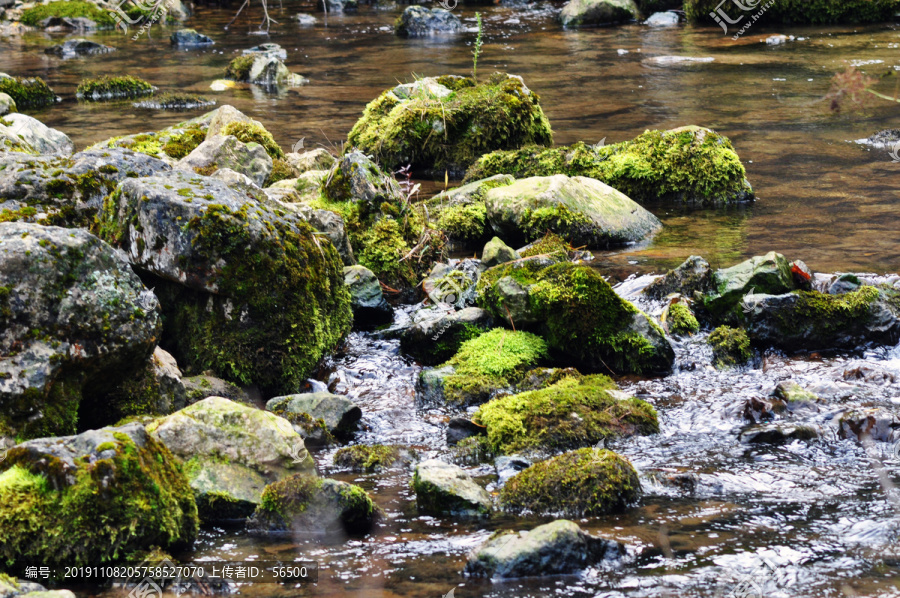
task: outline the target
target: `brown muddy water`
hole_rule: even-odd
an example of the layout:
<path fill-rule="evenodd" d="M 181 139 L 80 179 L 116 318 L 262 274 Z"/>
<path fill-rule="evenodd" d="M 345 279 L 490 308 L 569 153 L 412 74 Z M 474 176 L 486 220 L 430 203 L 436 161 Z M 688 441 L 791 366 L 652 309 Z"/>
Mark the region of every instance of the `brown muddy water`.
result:
<path fill-rule="evenodd" d="M 900 596 L 900 491 L 900 459 L 887 441 L 868 448 L 836 436 L 833 423 L 843 410 L 862 406 L 897 410 L 900 392 L 900 349 L 793 359 L 769 353 L 741 372 L 714 371 L 702 335 L 676 344 L 677 372 L 660 380 L 622 380 L 622 388 L 650 402 L 660 411 L 660 435 L 616 441 L 609 446 L 632 460 L 641 473 L 646 496 L 627 514 L 579 520 L 583 528 L 628 544 L 628 558 L 595 566 L 578 575 L 498 582 L 463 577 L 466 554 L 496 529 L 528 529 L 546 520 L 497 516 L 484 523 L 417 516 L 406 468 L 361 477 L 330 468 L 333 449 L 315 455 L 321 472 L 365 487 L 388 514 L 383 527 L 364 539 L 260 540 L 233 529 L 207 528 L 192 552 L 177 556 L 194 559 L 312 559 L 320 562 L 319 584 L 310 587 L 244 586 L 235 589 L 246 596 L 399 597 L 482 596 L 672 597 L 743 596 L 793 597 Z M 478 72 L 501 70 L 520 75 L 540 96 L 559 143 L 629 140 L 647 129 L 699 124 L 731 137 L 759 197 L 755 204 L 721 209 L 679 209 L 650 205 L 666 228 L 647 245 L 597 256 L 597 265 L 617 277 L 674 266 L 692 253 L 706 257 L 716 267 L 775 249 L 820 271 L 900 272 L 900 166 L 885 152 L 850 143 L 885 128 L 897 128 L 900 105 L 878 100 L 865 113 L 833 115 L 824 99 L 832 75 L 854 61 L 873 75 L 900 68 L 900 32 L 893 26 L 765 30 L 760 22 L 737 43 L 712 28 L 649 29 L 639 25 L 563 32 L 554 21 L 559 5 L 538 3 L 514 7 L 484 6 L 486 37 Z M 188 24 L 216 39 L 214 49 L 177 51 L 166 40 L 172 29 L 153 27 L 149 38 L 132 41 L 120 33 L 100 32 L 89 37 L 119 48 L 114 54 L 63 61 L 42 51 L 62 36 L 38 33 L 0 40 L 0 72 L 43 76 L 65 101 L 34 116 L 70 135 L 79 148 L 112 136 L 162 128 L 195 114 L 137 111 L 128 103 L 78 104 L 73 91 L 81 78 L 110 73 L 139 75 L 167 91 L 201 93 L 263 121 L 282 146 L 338 147 L 367 103 L 386 88 L 418 76 L 469 72 L 473 34 L 441 39 L 403 40 L 392 35 L 391 24 L 403 6 L 363 7 L 354 15 L 324 15 L 311 5 L 287 3 L 268 36 L 251 34 L 259 15 L 222 30 L 236 8 L 199 7 Z M 426 456 L 452 458 L 443 436 L 448 412 L 416 405 L 413 384 L 420 367 L 399 354 L 397 343 L 356 332 L 317 377 L 333 391 L 354 398 L 365 413 L 357 443 L 405 443 Z M 740 443 L 745 400 L 766 397 L 778 382 L 791 379 L 818 389 L 827 402 L 801 420 L 819 431 L 819 439 L 771 446 Z M 288 52 L 287 66 L 311 79 L 309 85 L 272 95 L 252 86 L 214 93 L 208 87 L 240 49 L 264 42 L 280 43 Z M 648 59 L 669 55 L 713 57 L 713 62 L 661 66 Z M 498 486 L 492 464 L 468 466 L 493 492 Z M 794 35 L 798 40 L 772 48 L 759 40 L 772 32 Z M 314 26 L 299 26 L 290 17 L 301 10 L 319 18 Z M 461 5 L 454 11 L 472 25 L 475 8 Z M 881 374 L 858 379 L 852 372 L 861 364 Z M 104 588 L 82 587 L 79 595 L 95 595 Z M 740 583 L 755 593 L 735 594 Z"/>

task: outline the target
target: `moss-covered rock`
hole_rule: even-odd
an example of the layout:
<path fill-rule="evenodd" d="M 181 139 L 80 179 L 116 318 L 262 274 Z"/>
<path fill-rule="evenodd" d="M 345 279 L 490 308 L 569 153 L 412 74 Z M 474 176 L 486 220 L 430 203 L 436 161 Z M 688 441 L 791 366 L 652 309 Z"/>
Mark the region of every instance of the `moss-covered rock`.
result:
<path fill-rule="evenodd" d="M 361 409 L 347 397 L 326 392 L 314 392 L 297 394 L 271 398 L 266 405 L 266 409 L 283 416 L 290 414 L 308 414 L 314 420 L 322 420 L 328 433 L 338 438 L 347 439 L 356 431 L 362 415 Z"/>
<path fill-rule="evenodd" d="M 659 300 L 669 296 L 679 294 L 689 298 L 701 299 L 706 295 L 712 293 L 716 287 L 714 273 L 709 263 L 700 256 L 690 256 L 685 262 L 654 281 L 644 290 L 644 294 L 653 299 Z"/>
<path fill-rule="evenodd" d="M 67 0 L 50 2 L 46 4 L 38 4 L 23 11 L 20 17 L 20 23 L 39 28 L 45 20 L 52 17 L 63 18 L 88 18 L 101 28 L 113 28 L 116 23 L 112 11 L 104 10 L 96 4 L 90 2 L 78 0 Z M 132 17 L 140 16 L 143 14 L 137 5 L 129 5 L 128 10 L 123 11 Z"/>
<path fill-rule="evenodd" d="M 269 87 L 284 86 L 298 86 L 309 82 L 307 78 L 291 72 L 279 58 L 273 55 L 262 53 L 247 54 L 237 57 L 230 62 L 225 72 L 225 78 Z"/>
<path fill-rule="evenodd" d="M 563 8 L 560 14 L 560 21 L 564 28 L 574 28 L 586 25 L 606 25 L 634 20 L 640 14 L 634 0 L 569 0 Z"/>
<path fill-rule="evenodd" d="M 466 182 L 504 173 L 519 178 L 560 174 L 590 177 L 603 182 L 638 202 L 668 201 L 693 204 L 719 204 L 752 199 L 752 190 L 746 179 L 746 172 L 730 141 L 725 137 L 707 128 L 689 126 L 666 131 L 647 131 L 632 140 L 604 146 L 593 146 L 582 143 L 550 149 L 528 147 L 513 151 L 498 151 L 482 156 L 466 173 Z"/>
<path fill-rule="evenodd" d="M 487 402 L 497 391 L 512 388 L 531 369 L 547 358 L 547 345 L 539 336 L 526 332 L 518 332 L 497 328 L 464 342 L 457 353 L 440 369 L 448 368 L 446 376 L 436 379 L 423 370 L 416 387 L 422 397 L 440 397 L 441 401 L 457 406 L 473 405 Z"/>
<path fill-rule="evenodd" d="M 352 323 L 349 295 L 344 284 L 340 257 L 330 242 L 318 236 L 300 216 L 272 205 L 262 194 L 249 190 L 234 190 L 213 179 L 173 171 L 169 176 L 128 179 L 106 199 L 98 228 L 104 238 L 124 249 L 130 260 L 154 286 L 166 313 L 163 345 L 189 373 L 213 370 L 217 375 L 241 384 L 256 384 L 270 394 L 289 394 L 297 391 L 316 363 L 344 337 Z"/>
<path fill-rule="evenodd" d="M 423 80 L 386 91 L 367 106 L 362 117 L 348 135 L 348 144 L 370 154 L 389 168 L 410 164 L 442 173 L 446 170 L 462 172 L 481 155 L 491 151 L 513 149 L 532 144 L 549 145 L 553 142 L 550 125 L 540 106 L 538 96 L 527 88 L 520 77 L 496 73 L 483 83 L 477 83 L 470 78 L 447 76 Z"/>
<path fill-rule="evenodd" d="M 622 511 L 640 499 L 642 490 L 636 471 L 628 460 L 611 451 L 603 449 L 583 448 L 533 465 L 512 477 L 501 490 L 500 503 L 505 510 L 515 513 L 530 512 L 537 515 L 558 514 L 571 517 L 597 516 Z"/>
<path fill-rule="evenodd" d="M 274 139 L 270 132 L 260 125 L 252 122 L 247 122 L 235 121 L 226 125 L 221 134 L 234 136 L 243 143 L 257 143 L 263 147 L 272 159 L 284 159 L 285 155 L 283 151 Z"/>
<path fill-rule="evenodd" d="M 423 6 L 414 5 L 407 7 L 394 23 L 394 30 L 397 35 L 403 37 L 413 37 L 433 35 L 447 35 L 462 32 L 465 28 L 459 18 L 451 12 L 442 8 L 429 9 Z"/>
<path fill-rule="evenodd" d="M 134 98 L 153 93 L 155 88 L 147 82 L 139 78 L 128 75 L 122 76 L 114 76 L 105 75 L 98 78 L 83 79 L 76 89 L 76 98 L 88 101 L 95 101 L 122 98 Z"/>
<path fill-rule="evenodd" d="M 676 335 L 690 335 L 699 331 L 699 323 L 690 308 L 684 303 L 672 303 L 667 309 L 665 313 L 665 323 L 670 333 Z"/>
<path fill-rule="evenodd" d="M 272 171 L 273 161 L 262 146 L 255 142 L 243 143 L 235 137 L 230 135 L 215 135 L 207 138 L 176 164 L 178 169 L 196 172 L 200 174 L 209 175 L 220 169 L 228 169 L 246 176 L 258 187 L 262 187 Z"/>
<path fill-rule="evenodd" d="M 197 511 L 193 495 L 178 460 L 137 423 L 117 428 L 105 428 L 70 437 L 32 440 L 10 449 L 0 467 L 0 556 L 6 571 L 17 574 L 36 562 L 52 567 L 96 565 L 123 560 L 134 552 L 156 546 L 166 550 L 187 546 L 193 541 L 198 529 Z"/>
<path fill-rule="evenodd" d="M 567 262 L 549 265 L 546 259 L 535 257 L 495 267 L 485 272 L 478 283 L 479 305 L 501 321 L 511 318 L 516 327 L 540 331 L 552 352 L 575 365 L 594 371 L 611 371 L 616 374 L 633 373 L 664 373 L 670 371 L 674 358 L 674 352 L 661 328 L 633 305 L 619 297 L 601 275 L 593 268 Z"/>
<path fill-rule="evenodd" d="M 298 474 L 267 486 L 263 494 L 261 503 L 246 526 L 253 533 L 292 533 L 298 536 L 313 534 L 343 532 L 350 535 L 359 535 L 368 533 L 382 516 L 382 512 L 367 493 L 360 487 L 343 482 Z"/>
<path fill-rule="evenodd" d="M 59 99 L 55 94 L 40 77 L 28 78 L 15 78 L 0 72 L 0 91 L 12 97 L 18 110 L 38 108 L 55 104 Z"/>
<path fill-rule="evenodd" d="M 519 259 L 521 257 L 518 252 L 507 245 L 500 238 L 495 236 L 483 247 L 481 258 L 483 265 L 488 268 Z"/>
<path fill-rule="evenodd" d="M 611 437 L 658 433 L 659 429 L 655 408 L 643 401 L 633 398 L 620 400 L 608 391 L 619 389 L 612 380 L 602 374 L 578 378 L 566 378 L 543 389 L 495 399 L 480 407 L 473 418 L 476 423 L 487 427 L 487 441 L 492 451 L 498 454 L 512 454 L 523 451 L 559 452 L 592 445 Z"/>
<path fill-rule="evenodd" d="M 0 434 L 28 438 L 76 433 L 80 410 L 100 409 L 104 397 L 119 380 L 137 372 L 153 352 L 160 330 L 160 316 L 157 300 L 112 248 L 86 231 L 19 223 L 0 223 Z"/>
<path fill-rule="evenodd" d="M 333 465 L 337 467 L 348 468 L 356 472 L 373 472 L 388 468 L 399 462 L 404 460 L 408 452 L 399 446 L 391 445 L 355 445 L 339 449 L 333 456 Z"/>
<path fill-rule="evenodd" d="M 492 508 L 492 502 L 489 494 L 470 477 L 461 467 L 433 459 L 421 462 L 416 468 L 412 482 L 412 487 L 416 494 L 416 505 L 419 513 L 435 515 L 450 515 L 481 516 L 489 514 Z"/>
<path fill-rule="evenodd" d="M 900 7 L 898 0 L 780 0 L 768 7 L 762 20 L 766 23 L 775 24 L 825 24 L 882 22 L 891 20 Z M 687 16 L 691 21 L 716 24 L 711 15 L 720 7 L 731 20 L 741 20 L 731 27 L 739 28 L 749 22 L 750 17 L 758 10 L 742 11 L 737 4 L 728 3 L 723 6 L 719 0 L 685 0 L 684 9 Z"/>
<path fill-rule="evenodd" d="M 171 452 L 185 461 L 184 471 L 196 497 L 201 520 L 211 522 L 250 516 L 260 502 L 266 485 L 300 472 L 315 476 L 315 466 L 300 437 L 288 421 L 273 414 L 219 397 L 210 397 L 147 425 L 147 431 L 165 445 Z"/>
<path fill-rule="evenodd" d="M 757 256 L 728 268 L 717 270 L 713 276 L 713 290 L 704 299 L 704 306 L 716 318 L 734 321 L 734 317 L 740 317 L 740 311 L 750 311 L 743 300 L 746 295 L 754 293 L 776 295 L 789 292 L 796 288 L 789 261 L 780 253 L 770 252 L 763 256 Z"/>
<path fill-rule="evenodd" d="M 708 338 L 707 342 L 712 347 L 714 356 L 714 363 L 717 368 L 726 368 L 741 365 L 749 361 L 752 357 L 752 351 L 750 347 L 750 341 L 745 330 L 726 326 L 720 326 L 713 331 Z"/>
<path fill-rule="evenodd" d="M 484 201 L 486 192 L 491 189 L 511 184 L 514 180 L 510 175 L 497 175 L 486 179 L 478 181 L 441 193 L 428 202 L 428 207 L 437 217 L 437 225 L 448 237 L 450 242 L 457 246 L 468 248 L 477 248 L 494 234 L 487 219 L 487 211 Z"/>

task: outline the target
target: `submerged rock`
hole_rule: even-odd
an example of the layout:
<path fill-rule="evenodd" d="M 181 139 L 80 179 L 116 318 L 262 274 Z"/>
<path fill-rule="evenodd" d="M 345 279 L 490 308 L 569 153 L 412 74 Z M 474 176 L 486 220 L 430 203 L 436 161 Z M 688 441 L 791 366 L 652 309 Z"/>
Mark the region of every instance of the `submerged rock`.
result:
<path fill-rule="evenodd" d="M 46 49 L 44 53 L 54 54 L 63 58 L 69 58 L 79 56 L 102 54 L 113 52 L 116 48 L 80 38 L 76 39 L 65 40 L 62 44 L 52 46 Z"/>
<path fill-rule="evenodd" d="M 469 554 L 465 570 L 468 575 L 498 578 L 509 578 L 573 573 L 603 560 L 619 558 L 624 555 L 624 548 L 620 543 L 592 536 L 584 531 L 574 522 L 566 520 L 558 520 L 536 527 L 529 531 L 516 532 L 506 531 L 495 533 L 478 548 Z"/>
<path fill-rule="evenodd" d="M 355 325 L 362 327 L 376 326 L 389 323 L 393 320 L 393 309 L 384 297 L 380 283 L 372 271 L 362 266 L 357 265 L 344 267 L 343 271 L 345 284 L 348 288 L 350 293 Z"/>
<path fill-rule="evenodd" d="M 18 573 L 37 562 L 52 567 L 101 565 L 120 561 L 123 555 L 156 547 L 166 550 L 189 547 L 198 532 L 197 510 L 193 495 L 177 459 L 138 423 L 120 427 L 88 431 L 76 436 L 30 440 L 9 450 L 0 466 L 0 554 L 7 572 Z"/>
<path fill-rule="evenodd" d="M 459 18 L 448 10 L 441 8 L 428 9 L 422 6 L 414 5 L 406 8 L 396 21 L 394 25 L 395 32 L 398 36 L 409 37 L 423 36 L 439 34 L 452 34 L 461 32 L 465 30 Z"/>
<path fill-rule="evenodd" d="M 117 381 L 138 371 L 153 352 L 160 330 L 160 317 L 157 300 L 113 249 L 86 231 L 19 223 L 0 223 L 0 394 L 0 431 L 22 438 L 75 433 L 80 410 L 103 410 L 104 396 Z"/>
<path fill-rule="evenodd" d="M 416 505 L 420 513 L 435 515 L 452 515 L 481 516 L 489 514 L 492 508 L 492 502 L 489 494 L 468 475 L 462 468 L 433 459 L 418 464 L 411 484 L 416 494 Z"/>
<path fill-rule="evenodd" d="M 538 97 L 527 88 L 520 77 L 496 73 L 486 81 L 476 84 L 471 78 L 446 76 L 418 81 L 414 92 L 408 97 L 398 97 L 394 90 L 389 90 L 367 105 L 362 117 L 349 133 L 348 144 L 374 157 L 380 163 L 390 169 L 409 164 L 442 173 L 446 170 L 460 173 L 483 154 L 495 150 L 518 148 L 528 144 L 551 145 L 552 137 L 549 122 L 540 107 Z"/>
<path fill-rule="evenodd" d="M 572 28 L 587 25 L 606 25 L 634 20 L 640 14 L 634 0 L 569 0 L 560 13 L 560 21 L 563 27 Z"/>
<path fill-rule="evenodd" d="M 216 135 L 209 137 L 178 162 L 177 168 L 194 172 L 200 171 L 204 174 L 210 174 L 215 170 L 221 168 L 228 168 L 234 171 L 247 176 L 260 188 L 265 182 L 272 170 L 272 160 L 263 146 L 256 143 L 243 143 L 236 137 L 232 135 Z"/>
<path fill-rule="evenodd" d="M 519 178 L 561 174 L 594 178 L 612 187 L 638 202 L 668 201 L 691 204 L 720 204 L 751 200 L 753 195 L 745 170 L 730 141 L 725 137 L 707 128 L 689 126 L 665 131 L 647 131 L 630 141 L 601 146 L 594 146 L 583 143 L 549 149 L 530 147 L 509 151 L 498 151 L 481 156 L 466 173 L 465 182 L 503 173 Z"/>
<path fill-rule="evenodd" d="M 271 413 L 236 403 L 220 397 L 210 397 L 148 425 L 146 430 L 164 444 L 172 453 L 185 461 L 184 470 L 196 498 L 201 520 L 208 522 L 248 517 L 260 502 L 266 485 L 296 473 L 315 474 L 315 465 L 301 438 L 292 428 L 288 421 Z"/>
<path fill-rule="evenodd" d="M 209 37 L 199 33 L 194 29 L 185 28 L 175 32 L 170 36 L 170 40 L 173 45 L 180 46 L 185 46 L 189 47 L 194 46 L 204 46 L 213 45 L 215 42 Z"/>
<path fill-rule="evenodd" d="M 660 221 L 652 214 L 621 193 L 601 182 L 590 178 L 556 175 L 548 177 L 534 177 L 518 180 L 511 184 L 489 190 L 485 195 L 487 217 L 494 231 L 506 241 L 518 244 L 534 241 L 551 231 L 574 245 L 601 248 L 632 243 L 642 240 L 662 228 Z"/>

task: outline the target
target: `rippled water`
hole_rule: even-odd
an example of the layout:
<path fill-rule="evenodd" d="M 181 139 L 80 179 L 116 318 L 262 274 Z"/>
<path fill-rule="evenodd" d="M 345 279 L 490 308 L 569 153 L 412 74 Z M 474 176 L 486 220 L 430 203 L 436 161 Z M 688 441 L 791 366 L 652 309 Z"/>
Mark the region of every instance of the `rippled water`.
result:
<path fill-rule="evenodd" d="M 498 516 L 483 524 L 417 516 L 405 467 L 370 475 L 353 475 L 331 468 L 332 449 L 315 455 L 321 472 L 365 487 L 388 514 L 383 527 L 367 538 L 322 543 L 260 540 L 233 529 L 207 529 L 189 557 L 233 559 L 275 557 L 317 559 L 322 567 L 316 588 L 275 590 L 272 586 L 243 587 L 242 594 L 264 596 L 437 597 L 457 586 L 456 596 L 725 596 L 733 584 L 753 582 L 764 597 L 900 596 L 897 503 L 900 463 L 886 441 L 868 448 L 834 434 L 834 417 L 844 409 L 861 406 L 897 409 L 900 385 L 844 377 L 861 362 L 900 378 L 900 350 L 789 359 L 774 353 L 739 373 L 714 371 L 702 335 L 676 345 L 677 371 L 663 380 L 622 379 L 622 388 L 652 403 L 660 413 L 661 434 L 611 443 L 640 470 L 646 494 L 641 505 L 625 514 L 578 521 L 586 529 L 628 544 L 629 558 L 575 575 L 498 583 L 461 577 L 466 553 L 497 528 L 529 529 L 545 520 Z M 879 101 L 866 114 L 832 115 L 824 99 L 831 76 L 849 61 L 880 61 L 867 67 L 873 75 L 899 66 L 900 34 L 894 26 L 781 29 L 802 39 L 773 48 L 759 42 L 768 31 L 759 24 L 737 44 L 714 29 L 651 30 L 635 26 L 562 32 L 554 22 L 557 4 L 538 3 L 520 7 L 486 6 L 486 43 L 479 64 L 480 73 L 497 69 L 519 74 L 540 94 L 558 143 L 628 140 L 648 128 L 667 128 L 693 123 L 712 127 L 733 139 L 759 197 L 755 204 L 724 209 L 687 210 L 650 205 L 666 228 L 646 246 L 597 255 L 596 266 L 620 281 L 633 272 L 659 271 L 697 253 L 720 267 L 774 248 L 821 271 L 898 271 L 900 168 L 884 151 L 869 150 L 849 142 L 897 124 L 898 105 Z M 400 40 L 391 34 L 390 25 L 402 7 L 362 7 L 355 15 L 332 15 L 307 28 L 288 18 L 298 10 L 313 12 L 312 5 L 288 3 L 268 37 L 249 34 L 254 26 L 242 19 L 227 33 L 222 29 L 235 9 L 200 7 L 189 24 L 217 40 L 213 50 L 174 51 L 164 39 L 169 30 L 153 28 L 151 38 L 134 42 L 117 33 L 101 32 L 91 37 L 119 48 L 113 55 L 63 61 L 41 53 L 58 35 L 33 34 L 0 40 L 0 71 L 44 77 L 66 101 L 35 116 L 69 134 L 80 148 L 110 136 L 162 128 L 185 118 L 184 114 L 135 110 L 127 103 L 96 105 L 75 103 L 73 90 L 82 77 L 114 72 L 139 75 L 166 90 L 202 93 L 262 120 L 285 148 L 304 138 L 305 146 L 339 146 L 366 104 L 383 89 L 417 75 L 464 73 L 471 67 L 471 34 L 452 39 Z M 420 368 L 399 353 L 397 341 L 353 333 L 343 351 L 323 366 L 318 380 L 332 391 L 349 396 L 362 407 L 364 428 L 356 441 L 404 444 L 427 456 L 451 457 L 443 436 L 449 413 L 417 407 L 413 385 Z M 791 379 L 807 386 L 829 384 L 826 403 L 802 420 L 820 430 L 820 439 L 775 446 L 745 445 L 737 436 L 748 425 L 742 414 L 747 399 L 767 397 L 778 382 Z M 267 40 L 287 48 L 289 68 L 310 78 L 311 84 L 272 95 L 250 86 L 223 92 L 208 91 L 236 51 Z M 647 59 L 667 55 L 714 57 L 714 62 L 664 67 Z M 470 468 L 493 491 L 497 483 L 490 464 Z M 471 24 L 474 7 L 456 9 Z"/>

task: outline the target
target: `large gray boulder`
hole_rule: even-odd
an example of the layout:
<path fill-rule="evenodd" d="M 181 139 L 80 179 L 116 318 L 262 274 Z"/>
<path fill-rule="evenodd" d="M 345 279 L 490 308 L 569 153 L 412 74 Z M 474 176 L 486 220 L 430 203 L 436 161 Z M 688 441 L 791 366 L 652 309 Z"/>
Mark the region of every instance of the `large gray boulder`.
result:
<path fill-rule="evenodd" d="M 288 421 L 271 413 L 237 403 L 221 397 L 209 397 L 148 425 L 148 432 L 163 443 L 171 452 L 185 461 L 184 471 L 196 496 L 201 519 L 207 522 L 248 517 L 260 502 L 265 486 L 296 473 L 315 474 L 315 466 L 301 438 Z"/>
<path fill-rule="evenodd" d="M 330 152 L 323 148 L 317 148 L 300 153 L 298 152 L 290 152 L 285 155 L 285 160 L 289 162 L 300 174 L 310 171 L 317 170 L 327 170 L 331 169 L 337 160 Z"/>
<path fill-rule="evenodd" d="M 572 28 L 587 25 L 605 25 L 629 21 L 635 19 L 640 14 L 634 0 L 569 0 L 560 13 L 560 21 L 564 28 Z"/>
<path fill-rule="evenodd" d="M 7 114 L 16 112 L 17 110 L 16 104 L 13 98 L 6 93 L 0 92 L 0 116 L 3 116 Z"/>
<path fill-rule="evenodd" d="M 329 432 L 333 435 L 340 438 L 347 438 L 355 432 L 362 415 L 361 409 L 348 398 L 326 392 L 314 392 L 276 397 L 269 400 L 266 405 L 267 410 L 278 413 L 284 417 L 290 419 L 290 415 L 307 414 L 314 420 L 321 419 Z"/>
<path fill-rule="evenodd" d="M 791 269 L 791 263 L 782 255 L 773 251 L 763 256 L 757 256 L 728 268 L 718 270 L 714 273 L 713 290 L 705 302 L 707 308 L 716 315 L 723 315 L 737 306 L 745 296 L 752 293 L 777 295 L 790 292 L 796 288 Z"/>
<path fill-rule="evenodd" d="M 422 6 L 414 5 L 406 8 L 395 24 L 395 33 L 400 36 L 411 37 L 445 34 L 452 34 L 461 32 L 466 29 L 458 17 L 446 9 L 438 8 L 429 9 Z"/>
<path fill-rule="evenodd" d="M 249 177 L 257 186 L 262 187 L 272 170 L 273 163 L 271 158 L 263 147 L 256 143 L 249 143 L 245 144 L 232 135 L 216 135 L 209 137 L 188 155 L 180 160 L 175 167 L 192 172 L 203 171 L 206 175 L 219 168 L 227 168 Z"/>
<path fill-rule="evenodd" d="M 573 573 L 606 559 L 613 559 L 624 555 L 624 547 L 617 542 L 595 537 L 585 532 L 574 522 L 567 520 L 559 520 L 536 527 L 529 531 L 516 532 L 506 531 L 495 534 L 469 555 L 465 570 L 468 575 L 498 578 L 509 578 Z"/>
<path fill-rule="evenodd" d="M 75 433 L 79 409 L 103 410 L 102 398 L 113 384 L 137 371 L 153 352 L 160 330 L 160 317 L 157 298 L 141 282 L 128 265 L 111 247 L 86 231 L 21 223 L 0 223 L 0 434 L 27 438 Z"/>
<path fill-rule="evenodd" d="M 4 122 L 0 124 L 0 133 L 14 135 L 19 138 L 39 155 L 60 156 L 70 156 L 75 150 L 75 146 L 71 139 L 61 131 L 48 127 L 35 118 L 19 113 L 12 113 L 3 117 Z"/>
<path fill-rule="evenodd" d="M 402 192 L 396 180 L 382 171 L 374 161 L 360 151 L 351 151 L 343 156 L 333 167 L 327 178 L 327 183 L 324 187 L 324 192 L 331 201 L 346 201 L 351 200 L 368 204 L 377 210 L 380 203 L 387 201 L 393 204 L 402 202 Z"/>
<path fill-rule="evenodd" d="M 462 468 L 431 458 L 419 464 L 416 468 L 412 483 L 416 496 L 416 504 L 420 513 L 435 515 L 454 515 L 481 516 L 489 514 L 492 508 L 492 502 L 489 494 L 468 475 Z"/>
<path fill-rule="evenodd" d="M 597 180 L 585 177 L 568 177 L 563 174 L 547 177 L 534 177 L 518 180 L 511 184 L 489 190 L 485 196 L 488 220 L 496 233 L 505 241 L 516 244 L 533 241 L 551 230 L 573 245 L 603 248 L 640 241 L 659 230 L 662 225 L 655 216 L 620 192 Z"/>
<path fill-rule="evenodd" d="M 494 325 L 494 318 L 486 311 L 476 307 L 469 307 L 458 311 L 437 306 L 420 310 L 415 314 L 413 325 L 403 330 L 400 337 L 401 350 L 410 355 L 424 365 L 435 365 L 443 363 L 455 355 L 462 343 L 478 335 L 479 331 L 489 330 Z"/>
<path fill-rule="evenodd" d="M 361 327 L 377 326 L 391 322 L 393 318 L 393 309 L 384 297 L 380 283 L 372 271 L 360 265 L 346 266 L 343 271 L 345 284 L 348 288 L 350 293 L 355 325 Z"/>

